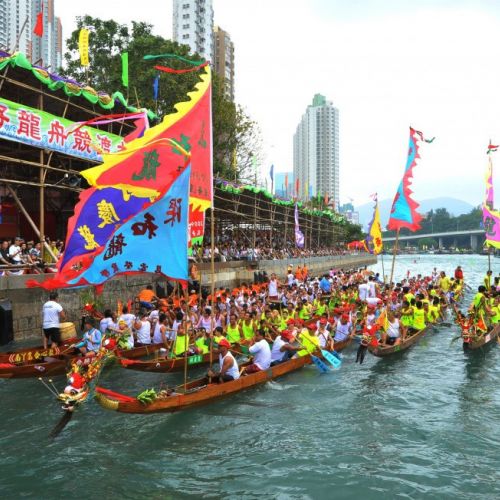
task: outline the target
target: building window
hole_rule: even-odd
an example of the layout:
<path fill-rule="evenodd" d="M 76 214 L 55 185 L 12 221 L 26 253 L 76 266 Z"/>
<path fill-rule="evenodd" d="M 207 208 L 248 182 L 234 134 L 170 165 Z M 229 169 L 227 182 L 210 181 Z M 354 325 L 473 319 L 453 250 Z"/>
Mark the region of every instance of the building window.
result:
<path fill-rule="evenodd" d="M 184 29 L 189 29 L 190 25 L 189 24 L 185 24 L 181 27 Z"/>
<path fill-rule="evenodd" d="M 190 5 L 191 4 L 183 4 L 183 9 L 189 9 Z"/>
<path fill-rule="evenodd" d="M 188 14 L 184 14 L 183 17 L 183 19 L 189 19 L 190 17 L 190 15 Z"/>
<path fill-rule="evenodd" d="M 183 37 L 183 39 L 189 39 L 189 34 L 184 34 Z"/>

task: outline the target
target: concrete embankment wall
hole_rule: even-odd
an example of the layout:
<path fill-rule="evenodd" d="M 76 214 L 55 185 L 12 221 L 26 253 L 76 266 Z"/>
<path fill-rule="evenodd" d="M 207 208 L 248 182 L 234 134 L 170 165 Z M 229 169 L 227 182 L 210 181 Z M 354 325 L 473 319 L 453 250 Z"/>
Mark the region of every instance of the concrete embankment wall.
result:
<path fill-rule="evenodd" d="M 269 275 L 274 272 L 280 277 L 286 274 L 287 265 L 291 263 L 294 267 L 306 263 L 313 275 L 328 271 L 332 267 L 336 269 L 350 269 L 376 263 L 376 258 L 368 255 L 347 255 L 341 256 L 322 257 L 273 261 L 216 263 L 216 286 L 233 287 L 245 282 L 249 283 L 254 281 L 255 273 L 264 271 Z M 41 309 L 43 304 L 48 298 L 48 293 L 42 289 L 38 288 L 26 289 L 25 282 L 29 279 L 35 279 L 40 281 L 52 275 L 27 275 L 23 276 L 8 276 L 0 277 L 0 298 L 7 298 L 12 302 L 14 339 L 19 340 L 41 338 Z M 105 308 L 116 309 L 117 301 L 121 300 L 125 303 L 136 296 L 138 292 L 149 284 L 156 283 L 166 288 L 165 280 L 151 274 L 120 276 L 111 280 L 104 285 L 104 290 L 99 300 Z M 84 289 L 62 289 L 59 293 L 59 300 L 66 312 L 67 320 L 75 322 L 78 329 L 86 296 L 89 292 Z M 201 264 L 202 285 L 210 287 L 211 277 L 209 264 Z"/>

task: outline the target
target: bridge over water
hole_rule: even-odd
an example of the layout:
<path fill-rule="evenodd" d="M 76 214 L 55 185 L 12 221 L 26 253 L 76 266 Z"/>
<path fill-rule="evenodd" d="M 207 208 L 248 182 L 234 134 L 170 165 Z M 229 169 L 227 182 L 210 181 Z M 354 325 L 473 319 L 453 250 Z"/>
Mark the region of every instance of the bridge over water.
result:
<path fill-rule="evenodd" d="M 456 241 L 456 237 L 470 236 L 470 246 L 472 250 L 477 250 L 479 241 L 484 235 L 484 229 L 475 229 L 473 230 L 461 230 L 446 232 L 438 232 L 423 234 L 414 234 L 407 236 L 399 236 L 399 242 L 407 241 L 411 241 L 429 238 L 438 239 L 438 248 L 443 248 L 444 240 L 452 237 Z M 394 237 L 384 237 L 384 242 L 394 242 L 396 238 Z"/>

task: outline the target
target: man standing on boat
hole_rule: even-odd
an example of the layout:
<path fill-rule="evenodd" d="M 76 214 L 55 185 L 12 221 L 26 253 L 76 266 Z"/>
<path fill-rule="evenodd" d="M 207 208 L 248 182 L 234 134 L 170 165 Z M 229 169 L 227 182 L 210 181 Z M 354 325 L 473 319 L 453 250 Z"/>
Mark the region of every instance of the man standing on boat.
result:
<path fill-rule="evenodd" d="M 43 341 L 44 349 L 47 349 L 49 338 L 51 341 L 51 345 L 57 345 L 61 342 L 60 331 L 60 324 L 61 320 L 64 321 L 65 317 L 65 313 L 62 306 L 57 302 L 58 296 L 58 292 L 51 292 L 49 295 L 49 300 L 43 306 L 42 312 L 43 318 L 42 324 L 43 332 Z"/>
<path fill-rule="evenodd" d="M 231 346 L 229 342 L 223 337 L 218 343 L 219 353 L 219 372 L 215 373 L 210 369 L 208 372 L 209 377 L 217 378 L 221 382 L 229 382 L 240 378 L 239 368 L 236 360 L 229 350 Z"/>
<path fill-rule="evenodd" d="M 454 276 L 456 281 L 457 280 L 463 281 L 464 277 L 462 269 L 460 265 L 455 269 Z"/>

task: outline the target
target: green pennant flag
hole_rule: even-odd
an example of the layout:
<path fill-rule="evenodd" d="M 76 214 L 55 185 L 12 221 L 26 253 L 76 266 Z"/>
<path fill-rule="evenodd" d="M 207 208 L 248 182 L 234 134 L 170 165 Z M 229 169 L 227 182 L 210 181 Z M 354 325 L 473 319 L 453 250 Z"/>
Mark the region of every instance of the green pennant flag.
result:
<path fill-rule="evenodd" d="M 121 54 L 122 64 L 122 83 L 124 87 L 128 87 L 129 82 L 128 67 L 128 52 L 125 52 Z"/>

